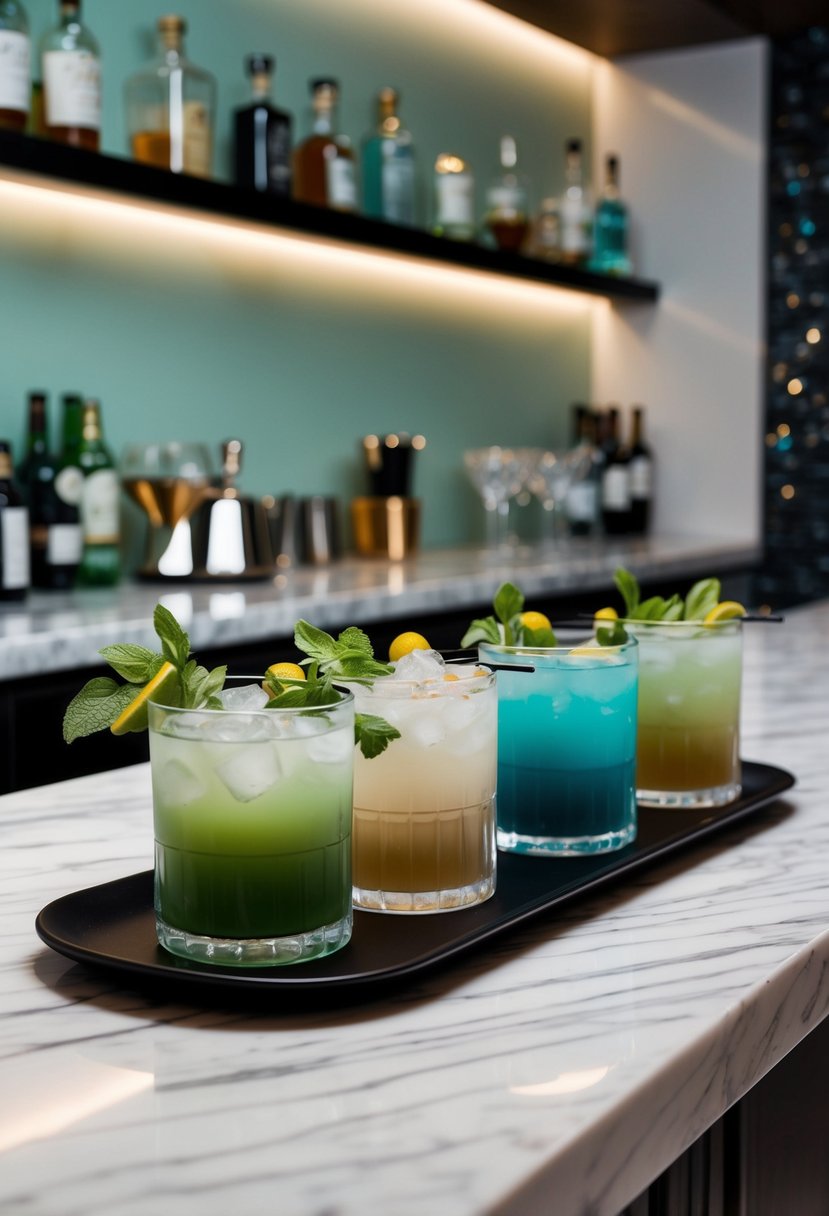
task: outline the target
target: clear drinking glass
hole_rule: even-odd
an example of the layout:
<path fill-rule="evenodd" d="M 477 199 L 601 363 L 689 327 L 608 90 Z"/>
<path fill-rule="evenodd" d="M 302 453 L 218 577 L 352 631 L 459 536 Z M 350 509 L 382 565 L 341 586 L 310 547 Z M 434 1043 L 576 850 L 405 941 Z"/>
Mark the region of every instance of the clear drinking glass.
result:
<path fill-rule="evenodd" d="M 202 962 L 241 966 L 289 964 L 327 955 L 344 946 L 351 936 L 351 820 L 354 741 L 354 698 L 345 692 L 339 702 L 321 708 L 276 710 L 249 708 L 264 702 L 234 686 L 251 683 L 252 676 L 228 682 L 225 700 L 242 695 L 241 708 L 185 710 L 149 703 L 149 722 L 155 834 L 155 905 L 158 940 L 171 953 Z"/>
<path fill-rule="evenodd" d="M 526 471 L 524 464 L 515 451 L 497 446 L 490 447 L 466 451 L 463 456 L 465 468 L 470 479 L 481 497 L 485 511 L 487 548 L 496 551 L 508 548 L 509 500 L 519 493 L 523 487 Z"/>
<path fill-rule="evenodd" d="M 381 755 L 367 761 L 358 751 L 355 760 L 353 847 L 354 904 L 361 908 L 392 912 L 439 912 L 483 902 L 495 892 L 494 794 L 496 777 L 497 709 L 494 674 L 472 667 L 448 666 L 442 678 L 419 681 L 378 679 L 371 688 L 354 688 L 357 712 L 381 715 L 402 733 Z"/>
<path fill-rule="evenodd" d="M 742 625 L 738 619 L 707 625 L 697 622 L 658 622 L 624 621 L 625 629 L 640 641 L 640 677 L 638 715 L 637 786 L 639 802 L 653 806 L 721 806 L 740 795 L 739 723 L 742 664 Z"/>
<path fill-rule="evenodd" d="M 547 449 L 529 449 L 525 460 L 526 468 L 525 484 L 527 488 L 539 502 L 542 508 L 542 518 L 541 545 L 555 545 L 561 540 L 560 520 L 571 479 L 571 469 L 563 453 Z"/>
<path fill-rule="evenodd" d="M 478 653 L 483 663 L 534 666 L 534 673 L 498 671 L 498 763 L 497 844 L 501 850 L 540 855 L 576 856 L 619 849 L 636 838 L 635 766 L 638 647 L 634 638 L 620 647 L 566 646 L 535 648 L 480 644 Z"/>

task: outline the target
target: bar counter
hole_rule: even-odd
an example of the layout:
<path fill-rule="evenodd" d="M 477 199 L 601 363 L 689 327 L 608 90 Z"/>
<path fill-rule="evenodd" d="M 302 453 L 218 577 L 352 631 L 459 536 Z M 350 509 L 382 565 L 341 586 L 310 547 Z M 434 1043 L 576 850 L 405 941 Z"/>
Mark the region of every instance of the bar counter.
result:
<path fill-rule="evenodd" d="M 829 1010 L 829 757 L 825 691 L 829 684 L 829 602 L 790 611 L 786 623 L 746 626 L 742 755 L 790 770 L 798 780 L 792 791 L 738 826 L 615 887 L 534 922 L 391 996 L 342 1008 L 256 1009 L 147 995 L 48 951 L 34 934 L 37 910 L 57 896 L 151 867 L 150 770 L 142 765 L 2 797 L 2 992 L 0 1209 L 9 1216 L 129 1216 L 151 1210 L 196 1216 L 277 1211 L 286 1216 L 394 1214 L 614 1216 L 818 1026 Z"/>

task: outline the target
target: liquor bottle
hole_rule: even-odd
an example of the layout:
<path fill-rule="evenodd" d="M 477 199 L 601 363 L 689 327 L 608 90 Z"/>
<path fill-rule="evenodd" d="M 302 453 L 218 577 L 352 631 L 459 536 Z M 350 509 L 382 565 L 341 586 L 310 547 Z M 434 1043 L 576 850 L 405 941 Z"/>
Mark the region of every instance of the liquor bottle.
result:
<path fill-rule="evenodd" d="M 293 156 L 293 192 L 296 200 L 341 211 L 352 212 L 356 210 L 356 188 L 353 152 L 348 139 L 337 131 L 337 105 L 339 97 L 339 86 L 337 81 L 327 78 L 310 81 L 314 117 L 312 133 L 295 148 Z"/>
<path fill-rule="evenodd" d="M 475 184 L 472 169 L 468 162 L 453 154 L 442 153 L 436 158 L 434 176 L 434 218 L 433 231 L 435 235 L 462 241 L 474 241 L 476 234 L 475 211 Z"/>
<path fill-rule="evenodd" d="M 528 191 L 526 179 L 519 172 L 516 140 L 511 136 L 502 136 L 500 143 L 500 170 L 489 185 L 486 194 L 485 224 L 492 236 L 498 249 L 515 253 L 522 248 L 529 227 Z"/>
<path fill-rule="evenodd" d="M 593 250 L 589 264 L 590 268 L 599 272 L 616 275 L 629 275 L 632 269 L 628 251 L 628 209 L 621 199 L 619 189 L 619 162 L 617 156 L 609 155 L 606 160 L 605 185 L 601 198 L 595 210 L 593 236 Z"/>
<path fill-rule="evenodd" d="M 30 393 L 29 400 L 28 447 L 26 456 L 18 469 L 18 479 L 29 510 L 29 534 L 32 587 L 61 590 L 72 588 L 82 552 L 82 532 L 78 506 L 60 499 L 55 487 L 56 461 L 49 455 L 47 401 L 45 393 Z"/>
<path fill-rule="evenodd" d="M 27 14 L 19 0 L 0 0 L 0 128 L 23 131 L 26 125 L 30 106 L 30 41 Z"/>
<path fill-rule="evenodd" d="M 130 78 L 125 85 L 125 104 L 132 157 L 137 161 L 173 171 L 209 178 L 212 168 L 213 127 L 216 104 L 216 86 L 213 76 L 189 62 L 185 56 L 183 39 L 187 31 L 186 21 L 181 16 L 167 15 L 158 19 L 159 48 L 157 58 L 144 69 Z"/>
<path fill-rule="evenodd" d="M 247 105 L 236 109 L 234 117 L 234 146 L 235 180 L 237 185 L 290 198 L 291 189 L 292 115 L 272 105 L 271 95 L 273 74 L 276 67 L 274 57 L 264 54 L 252 54 L 245 59 L 245 67 L 251 81 L 252 101 Z"/>
<path fill-rule="evenodd" d="M 101 119 L 101 72 L 100 53 L 96 40 L 80 19 L 80 0 L 59 0 L 59 20 L 57 25 L 45 34 L 40 44 L 46 133 L 49 139 L 96 152 L 99 147 Z"/>
<path fill-rule="evenodd" d="M 645 534 L 649 530 L 653 492 L 653 456 L 651 448 L 644 439 L 644 411 L 642 406 L 634 406 L 632 412 L 632 429 L 630 451 L 630 458 L 631 532 L 638 535 Z"/>
<path fill-rule="evenodd" d="M 394 88 L 384 87 L 377 95 L 377 129 L 363 142 L 362 157 L 363 210 L 367 216 L 395 223 L 413 226 L 415 221 L 415 187 L 414 154 L 411 134 L 403 125 L 398 114 L 399 94 Z"/>
<path fill-rule="evenodd" d="M 10 443 L 2 439 L 0 443 L 0 600 L 19 600 L 24 598 L 30 584 L 28 521 L 28 512 L 19 489 L 15 482 Z"/>
<path fill-rule="evenodd" d="M 524 244 L 523 252 L 529 256 L 552 262 L 560 262 L 561 256 L 559 201 L 554 197 L 543 198 Z"/>
<path fill-rule="evenodd" d="M 582 142 L 578 139 L 569 139 L 565 146 L 565 186 L 559 205 L 560 239 L 560 261 L 570 265 L 582 265 L 587 262 L 590 250 L 592 217 L 588 194 L 583 181 L 582 154 Z"/>
<path fill-rule="evenodd" d="M 565 496 L 565 513 L 571 534 L 575 536 L 587 536 L 599 533 L 601 517 L 601 482 L 603 463 L 603 456 L 596 442 L 596 420 L 592 411 L 586 406 L 576 406 L 577 432 L 574 445 L 565 459 L 570 476 Z"/>
<path fill-rule="evenodd" d="M 82 409 L 82 431 L 78 454 L 78 463 L 83 476 L 81 506 L 81 519 L 83 530 L 83 552 L 78 574 L 79 583 L 89 586 L 113 585 L 120 578 L 119 482 L 114 459 L 103 441 L 99 402 L 86 399 Z"/>
<path fill-rule="evenodd" d="M 605 532 L 610 535 L 619 535 L 630 531 L 631 517 L 630 452 L 621 442 L 619 436 L 619 409 L 611 406 L 604 417 L 604 432 L 602 444 L 604 463 L 602 474 L 602 518 Z"/>

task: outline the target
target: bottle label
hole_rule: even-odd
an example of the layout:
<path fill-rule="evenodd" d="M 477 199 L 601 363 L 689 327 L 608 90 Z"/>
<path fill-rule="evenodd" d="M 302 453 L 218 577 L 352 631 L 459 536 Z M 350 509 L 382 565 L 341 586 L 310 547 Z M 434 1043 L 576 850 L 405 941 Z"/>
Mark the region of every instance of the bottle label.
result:
<path fill-rule="evenodd" d="M 382 200 L 383 218 L 389 221 L 406 224 L 414 224 L 414 165 L 411 156 L 406 155 L 386 156 L 382 165 Z"/>
<path fill-rule="evenodd" d="M 100 469 L 92 472 L 84 479 L 81 508 L 84 541 L 88 544 L 117 544 L 119 540 L 119 485 L 117 473 L 114 469 Z"/>
<path fill-rule="evenodd" d="M 28 587 L 30 583 L 28 508 L 21 507 L 7 507 L 0 511 L 0 536 L 2 540 L 2 588 L 8 590 L 16 590 Z"/>
<path fill-rule="evenodd" d="M 440 225 L 474 225 L 474 178 L 468 173 L 436 174 L 436 197 L 437 211 L 436 222 Z"/>
<path fill-rule="evenodd" d="M 291 127 L 287 121 L 272 118 L 269 124 L 267 140 L 268 186 L 272 192 L 282 195 L 290 195 L 291 187 Z"/>
<path fill-rule="evenodd" d="M 328 205 L 333 208 L 346 211 L 355 211 L 357 201 L 353 162 L 346 157 L 326 154 L 325 162 L 326 168 L 326 189 Z M 327 153 L 334 149 L 326 149 Z"/>
<path fill-rule="evenodd" d="M 82 556 L 83 540 L 82 527 L 78 524 L 53 524 L 48 529 L 48 535 L 46 543 L 46 561 L 48 565 L 65 566 L 79 565 Z"/>
<path fill-rule="evenodd" d="M 211 130 L 208 109 L 201 101 L 186 101 L 183 107 L 183 166 L 186 173 L 202 177 L 209 177 L 211 170 L 212 151 Z"/>
<path fill-rule="evenodd" d="M 564 252 L 579 254 L 585 254 L 589 248 L 590 228 L 590 211 L 581 199 L 572 200 L 565 195 L 561 202 L 559 214 L 560 218 L 560 233 L 561 247 Z"/>
<path fill-rule="evenodd" d="M 48 126 L 62 126 L 86 128 L 100 130 L 101 120 L 100 61 L 88 51 L 83 50 L 67 51 L 48 51 L 43 54 L 43 79 L 46 108 L 46 122 Z"/>
<path fill-rule="evenodd" d="M 502 213 L 512 217 L 517 215 L 524 216 L 526 212 L 526 201 L 524 192 L 519 186 L 497 185 L 489 188 L 487 195 L 487 208 L 489 212 Z"/>
<path fill-rule="evenodd" d="M 84 479 L 81 469 L 77 466 L 66 466 L 56 474 L 54 482 L 55 490 L 59 498 L 66 503 L 73 506 L 77 506 L 82 502 Z"/>
<path fill-rule="evenodd" d="M 630 489 L 631 497 L 638 500 L 650 499 L 652 495 L 653 472 L 651 459 L 646 456 L 638 456 L 632 458 L 629 465 L 630 475 Z"/>
<path fill-rule="evenodd" d="M 597 520 L 598 512 L 598 503 L 597 486 L 595 482 L 585 480 L 574 484 L 568 489 L 566 497 L 566 513 L 571 522 L 582 523 L 592 523 Z"/>
<path fill-rule="evenodd" d="M 616 511 L 625 511 L 630 509 L 630 482 L 627 465 L 612 465 L 605 470 L 602 481 L 602 504 L 605 509 Z"/>
<path fill-rule="evenodd" d="M 27 35 L 16 31 L 0 29 L 0 108 L 28 113 L 30 100 L 30 41 Z"/>

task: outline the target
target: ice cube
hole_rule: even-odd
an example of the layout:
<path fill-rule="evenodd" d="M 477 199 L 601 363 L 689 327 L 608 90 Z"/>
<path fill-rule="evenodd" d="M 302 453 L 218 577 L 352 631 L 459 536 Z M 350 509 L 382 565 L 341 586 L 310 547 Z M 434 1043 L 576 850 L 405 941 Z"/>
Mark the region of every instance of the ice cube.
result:
<path fill-rule="evenodd" d="M 247 803 L 259 797 L 274 785 L 282 775 L 276 746 L 259 743 L 252 743 L 245 746 L 234 748 L 229 755 L 214 766 L 214 771 L 236 801 L 242 803 Z"/>
<path fill-rule="evenodd" d="M 436 650 L 414 650 L 404 656 L 396 663 L 392 679 L 421 682 L 426 680 L 442 678 L 445 666 L 443 658 Z"/>
<path fill-rule="evenodd" d="M 183 807 L 195 802 L 206 792 L 207 787 L 203 780 L 179 759 L 172 759 L 164 764 L 158 772 L 156 779 L 164 800 L 168 804 Z"/>
<path fill-rule="evenodd" d="M 258 683 L 248 685 L 236 686 L 223 689 L 218 695 L 225 709 L 232 710 L 252 711 L 262 709 L 267 703 L 270 698 Z"/>
<path fill-rule="evenodd" d="M 417 711 L 408 713 L 396 723 L 402 737 L 407 743 L 417 747 L 429 748 L 443 742 L 446 734 L 442 711 L 445 704 L 442 699 L 417 701 Z"/>
<path fill-rule="evenodd" d="M 341 764 L 347 762 L 354 748 L 353 734 L 347 730 L 334 730 L 320 735 L 307 744 L 307 755 L 314 763 L 327 764 Z"/>
<path fill-rule="evenodd" d="M 216 712 L 204 715 L 200 736 L 213 742 L 237 743 L 244 742 L 252 743 L 274 738 L 276 733 L 269 713 Z"/>
<path fill-rule="evenodd" d="M 164 723 L 162 733 L 169 736 L 194 740 L 204 738 L 204 715 L 198 711 L 181 713 L 172 713 L 167 716 Z"/>

